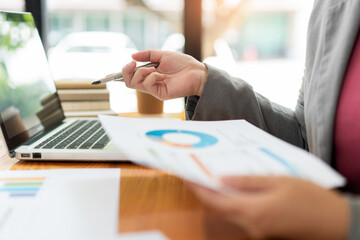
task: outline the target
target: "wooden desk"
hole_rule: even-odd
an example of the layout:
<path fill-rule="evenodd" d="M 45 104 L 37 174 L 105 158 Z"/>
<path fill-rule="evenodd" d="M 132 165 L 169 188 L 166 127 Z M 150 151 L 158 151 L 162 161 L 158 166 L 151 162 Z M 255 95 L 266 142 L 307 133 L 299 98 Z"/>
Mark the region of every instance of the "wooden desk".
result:
<path fill-rule="evenodd" d="M 133 232 L 147 230 L 160 230 L 171 239 L 175 240 L 189 239 L 193 240 L 212 239 L 238 239 L 240 233 L 238 229 L 225 221 L 220 219 L 213 213 L 205 208 L 186 187 L 181 179 L 159 171 L 142 167 L 129 163 L 85 163 L 63 162 L 28 162 L 18 161 L 5 155 L 3 150 L 0 150 L 0 170 L 10 169 L 15 170 L 59 169 L 70 168 L 121 168 L 119 220 L 119 232 Z"/>

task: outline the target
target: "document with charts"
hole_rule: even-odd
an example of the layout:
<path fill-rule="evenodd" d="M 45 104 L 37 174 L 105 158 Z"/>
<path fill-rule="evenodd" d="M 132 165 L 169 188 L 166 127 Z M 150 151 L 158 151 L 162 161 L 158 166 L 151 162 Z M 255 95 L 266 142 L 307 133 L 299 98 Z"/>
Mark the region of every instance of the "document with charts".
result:
<path fill-rule="evenodd" d="M 27 239 L 46 240 L 50 239 L 55 240 L 72 240 L 85 239 L 89 240 L 106 239 L 118 239 L 118 214 L 120 179 L 120 169 L 60 169 L 56 170 L 36 170 L 0 171 L 0 240 L 20 240 Z"/>
<path fill-rule="evenodd" d="M 193 182 L 215 189 L 220 187 L 219 177 L 230 175 L 285 175 L 305 179 L 327 188 L 339 187 L 345 185 L 345 179 L 318 158 L 303 150 L 285 142 L 259 129 L 243 120 L 219 121 L 176 121 L 164 119 L 139 119 L 108 116 L 99 116 L 102 124 L 107 133 L 124 152 L 128 159 L 136 163 L 166 171 Z"/>

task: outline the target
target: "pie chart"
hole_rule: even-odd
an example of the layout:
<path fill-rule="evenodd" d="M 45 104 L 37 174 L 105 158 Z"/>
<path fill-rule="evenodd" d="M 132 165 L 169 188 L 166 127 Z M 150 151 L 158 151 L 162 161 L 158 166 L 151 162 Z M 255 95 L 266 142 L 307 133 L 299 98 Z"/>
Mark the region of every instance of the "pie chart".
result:
<path fill-rule="evenodd" d="M 152 140 L 168 146 L 188 148 L 202 148 L 211 146 L 217 143 L 218 139 L 211 135 L 205 133 L 194 131 L 184 130 L 169 129 L 165 130 L 160 130 L 150 131 L 146 133 L 146 136 Z"/>

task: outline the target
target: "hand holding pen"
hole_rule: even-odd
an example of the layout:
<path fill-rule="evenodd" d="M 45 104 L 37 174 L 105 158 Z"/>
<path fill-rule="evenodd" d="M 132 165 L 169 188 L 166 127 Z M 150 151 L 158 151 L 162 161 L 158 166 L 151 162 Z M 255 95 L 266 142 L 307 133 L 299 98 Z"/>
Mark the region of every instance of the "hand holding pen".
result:
<path fill-rule="evenodd" d="M 123 80 L 123 76 L 122 72 L 118 72 L 120 73 L 115 73 L 108 76 L 99 80 L 92 82 L 92 85 L 96 85 L 105 83 L 111 81 L 121 81 Z M 157 68 L 159 65 L 159 63 L 149 63 L 144 65 L 136 67 L 133 71 L 135 73 L 139 68 L 148 67 L 148 68 L 152 67 Z"/>
<path fill-rule="evenodd" d="M 133 60 L 122 68 L 122 73 L 111 75 L 105 79 L 110 81 L 122 77 L 126 87 L 150 94 L 161 100 L 165 100 L 194 95 L 201 95 L 207 76 L 207 66 L 188 55 L 175 52 L 155 50 L 146 50 L 132 55 Z M 157 65 L 144 65 L 136 68 L 136 62 L 150 62 Z M 105 82 L 105 80 L 99 80 L 99 83 Z"/>

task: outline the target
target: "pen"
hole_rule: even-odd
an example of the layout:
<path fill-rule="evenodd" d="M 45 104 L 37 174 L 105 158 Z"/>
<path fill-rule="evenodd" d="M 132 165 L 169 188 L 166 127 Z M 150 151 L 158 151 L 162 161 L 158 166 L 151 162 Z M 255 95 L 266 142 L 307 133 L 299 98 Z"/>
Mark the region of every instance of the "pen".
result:
<path fill-rule="evenodd" d="M 120 73 L 116 73 L 109 76 L 93 82 L 90 84 L 95 85 L 96 85 L 104 83 L 111 81 L 118 80 L 122 80 L 123 78 L 122 72 L 118 72 Z M 133 71 L 135 73 L 139 68 L 146 67 L 153 67 L 157 68 L 159 65 L 159 63 L 149 63 L 144 65 L 136 67 Z"/>

